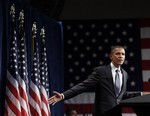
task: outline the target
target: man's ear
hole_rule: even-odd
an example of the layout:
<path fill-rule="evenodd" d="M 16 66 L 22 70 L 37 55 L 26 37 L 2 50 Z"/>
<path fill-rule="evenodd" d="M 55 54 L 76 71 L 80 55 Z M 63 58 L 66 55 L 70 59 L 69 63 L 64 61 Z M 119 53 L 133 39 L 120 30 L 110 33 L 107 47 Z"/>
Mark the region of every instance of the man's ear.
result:
<path fill-rule="evenodd" d="M 112 61 L 112 55 L 110 53 L 109 57 Z"/>

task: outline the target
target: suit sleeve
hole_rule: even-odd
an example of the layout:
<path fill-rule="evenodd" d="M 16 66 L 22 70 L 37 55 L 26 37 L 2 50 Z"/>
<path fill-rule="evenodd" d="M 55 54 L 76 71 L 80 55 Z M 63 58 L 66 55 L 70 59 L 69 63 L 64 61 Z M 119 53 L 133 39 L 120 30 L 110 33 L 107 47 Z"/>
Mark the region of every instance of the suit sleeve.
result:
<path fill-rule="evenodd" d="M 131 91 L 133 92 L 127 91 L 123 97 L 123 99 L 128 99 L 134 97 L 141 96 L 142 94 L 142 92 L 138 91 Z"/>
<path fill-rule="evenodd" d="M 95 89 L 94 88 L 96 84 L 99 80 L 99 76 L 96 72 L 95 70 L 94 70 L 91 75 L 89 75 L 87 79 L 80 83 L 76 85 L 68 90 L 64 92 L 63 91 L 64 99 L 65 100 L 71 98 L 77 95 L 87 91 L 91 89 L 91 88 Z"/>

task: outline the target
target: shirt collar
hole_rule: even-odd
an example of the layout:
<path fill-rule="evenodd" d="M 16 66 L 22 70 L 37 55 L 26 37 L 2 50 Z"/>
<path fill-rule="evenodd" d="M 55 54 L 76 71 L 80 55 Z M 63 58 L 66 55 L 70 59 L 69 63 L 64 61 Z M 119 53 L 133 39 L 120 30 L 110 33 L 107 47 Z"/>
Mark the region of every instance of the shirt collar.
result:
<path fill-rule="evenodd" d="M 112 70 L 116 71 L 116 70 L 120 71 L 120 67 L 118 68 L 116 68 L 114 64 L 111 62 L 110 65 Z"/>

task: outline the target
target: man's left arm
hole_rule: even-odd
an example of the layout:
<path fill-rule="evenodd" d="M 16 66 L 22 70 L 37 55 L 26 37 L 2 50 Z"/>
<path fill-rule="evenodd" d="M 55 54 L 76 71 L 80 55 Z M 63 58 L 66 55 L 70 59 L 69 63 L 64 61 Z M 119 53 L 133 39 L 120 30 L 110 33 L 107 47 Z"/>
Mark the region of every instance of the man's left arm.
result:
<path fill-rule="evenodd" d="M 150 94 L 150 92 L 146 91 L 128 91 L 124 94 L 123 99 L 126 99 L 139 96 Z"/>

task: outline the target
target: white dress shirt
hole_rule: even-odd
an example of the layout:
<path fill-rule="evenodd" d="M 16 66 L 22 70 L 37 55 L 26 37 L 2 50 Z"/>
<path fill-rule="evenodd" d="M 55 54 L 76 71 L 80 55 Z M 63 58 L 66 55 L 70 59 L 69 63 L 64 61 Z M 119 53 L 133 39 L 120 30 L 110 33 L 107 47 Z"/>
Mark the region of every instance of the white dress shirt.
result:
<path fill-rule="evenodd" d="M 113 78 L 114 85 L 115 83 L 115 79 L 116 71 L 117 69 L 119 74 L 120 80 L 120 90 L 121 92 L 122 82 L 122 78 L 123 76 L 121 72 L 120 67 L 118 68 L 115 67 L 111 61 L 111 65 L 110 63 L 111 67 L 111 70 Z"/>

